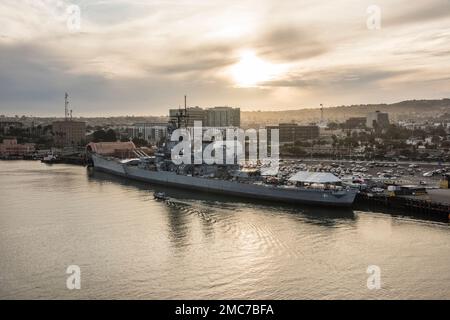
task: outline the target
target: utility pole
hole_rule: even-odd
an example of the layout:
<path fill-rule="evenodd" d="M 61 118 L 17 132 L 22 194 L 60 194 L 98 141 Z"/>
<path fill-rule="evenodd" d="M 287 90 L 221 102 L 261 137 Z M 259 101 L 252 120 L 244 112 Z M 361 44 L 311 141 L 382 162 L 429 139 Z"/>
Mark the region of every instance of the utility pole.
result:
<path fill-rule="evenodd" d="M 68 96 L 69 98 L 67 91 L 65 94 L 65 118 L 66 122 L 68 120 L 68 116 L 69 112 L 68 109 L 69 103 Z"/>
<path fill-rule="evenodd" d="M 320 121 L 322 125 L 324 122 L 324 116 L 323 112 L 324 112 L 323 108 L 323 104 L 320 104 L 321 108 L 321 120 Z"/>

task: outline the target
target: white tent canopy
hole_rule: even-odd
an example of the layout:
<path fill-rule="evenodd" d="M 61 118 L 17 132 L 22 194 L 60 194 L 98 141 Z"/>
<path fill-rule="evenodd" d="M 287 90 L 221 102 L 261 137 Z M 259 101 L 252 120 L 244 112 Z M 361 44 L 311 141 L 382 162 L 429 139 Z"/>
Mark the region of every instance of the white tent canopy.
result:
<path fill-rule="evenodd" d="M 268 167 L 270 168 L 261 168 L 261 176 L 277 176 L 278 172 L 279 172 L 279 168 L 272 168 Z"/>
<path fill-rule="evenodd" d="M 300 171 L 293 175 L 289 180 L 290 181 L 296 182 L 317 183 L 337 183 L 342 181 L 337 177 L 331 173 L 317 172 Z"/>

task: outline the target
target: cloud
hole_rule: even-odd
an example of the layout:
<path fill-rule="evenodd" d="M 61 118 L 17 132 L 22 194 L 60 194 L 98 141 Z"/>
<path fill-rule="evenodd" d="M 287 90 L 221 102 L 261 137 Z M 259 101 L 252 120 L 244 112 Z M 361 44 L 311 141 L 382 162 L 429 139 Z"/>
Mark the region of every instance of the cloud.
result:
<path fill-rule="evenodd" d="M 449 49 L 450 3 L 444 0 L 435 0 L 418 3 L 402 0 L 382 0 L 378 2 L 382 11 L 382 29 L 374 31 L 366 29 L 367 7 L 372 1 L 349 0 L 344 3 L 314 0 L 245 0 L 109 1 L 3 0 L 0 4 L 0 105 L 2 112 L 45 114 L 60 112 L 62 95 L 68 90 L 79 113 L 164 114 L 168 108 L 178 105 L 186 92 L 195 105 L 233 105 L 261 109 L 277 106 L 292 108 L 313 105 L 325 99 L 333 104 L 387 102 L 403 97 L 440 98 L 449 92 L 450 85 L 445 71 L 450 69 Z M 242 50 L 250 50 L 267 63 L 283 66 L 283 72 L 256 88 L 238 88 L 226 71 L 239 61 Z M 72 2 L 81 7 L 82 32 L 74 33 L 67 29 L 65 9 Z"/>
<path fill-rule="evenodd" d="M 400 11 L 395 14 L 391 15 L 387 12 L 387 16 L 384 20 L 384 23 L 387 27 L 392 26 L 421 23 L 440 20 L 443 19 L 448 19 L 450 12 L 450 2 L 445 0 L 431 0 L 424 3 L 420 3 L 413 6 L 412 7 L 411 2 L 406 3 L 401 7 Z"/>
<path fill-rule="evenodd" d="M 329 88 L 332 87 L 337 90 L 349 90 L 360 89 L 365 87 L 372 88 L 381 84 L 385 81 L 393 82 L 400 78 L 413 76 L 418 74 L 417 70 L 412 69 L 408 70 L 385 70 L 374 67 L 366 67 L 358 69 L 358 68 L 349 67 L 333 70 L 322 70 L 318 72 L 311 72 L 303 74 L 292 74 L 282 80 L 272 81 L 262 84 L 263 86 L 284 87 L 296 87 L 302 89 L 309 89 L 320 90 L 320 88 L 325 87 Z"/>
<path fill-rule="evenodd" d="M 268 30 L 261 38 L 255 41 L 253 47 L 257 49 L 260 55 L 276 62 L 290 62 L 314 57 L 322 54 L 328 51 L 329 49 L 325 44 L 318 39 L 317 34 L 311 32 L 311 30 L 301 30 L 298 28 L 287 25 Z"/>
<path fill-rule="evenodd" d="M 176 74 L 195 73 L 199 75 L 203 72 L 214 71 L 231 65 L 237 62 L 237 58 L 233 56 L 234 49 L 232 45 L 222 44 L 212 44 L 204 44 L 197 47 L 186 49 L 179 49 L 176 53 L 172 55 L 172 59 L 166 60 L 158 65 L 149 68 L 151 71 L 155 71 L 161 74 Z"/>

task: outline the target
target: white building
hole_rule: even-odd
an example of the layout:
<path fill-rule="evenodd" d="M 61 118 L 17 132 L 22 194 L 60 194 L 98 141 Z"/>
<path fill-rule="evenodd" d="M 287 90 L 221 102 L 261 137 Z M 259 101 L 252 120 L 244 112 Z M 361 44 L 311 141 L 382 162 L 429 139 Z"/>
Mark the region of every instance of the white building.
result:
<path fill-rule="evenodd" d="M 128 128 L 128 132 L 131 138 L 138 138 L 143 139 L 151 143 L 156 143 L 167 136 L 167 123 L 137 123 L 132 126 Z"/>

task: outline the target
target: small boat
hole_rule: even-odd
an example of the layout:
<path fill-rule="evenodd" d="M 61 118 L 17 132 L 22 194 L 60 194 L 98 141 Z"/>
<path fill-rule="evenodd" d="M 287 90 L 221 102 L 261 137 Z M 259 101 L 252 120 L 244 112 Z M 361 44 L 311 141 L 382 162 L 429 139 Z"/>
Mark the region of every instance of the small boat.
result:
<path fill-rule="evenodd" d="M 157 201 L 158 200 L 164 201 L 169 199 L 165 193 L 163 192 L 156 192 L 154 193 L 154 197 Z"/>
<path fill-rule="evenodd" d="M 57 157 L 52 154 L 46 156 L 40 161 L 43 163 L 50 164 L 59 163 L 60 161 Z"/>

